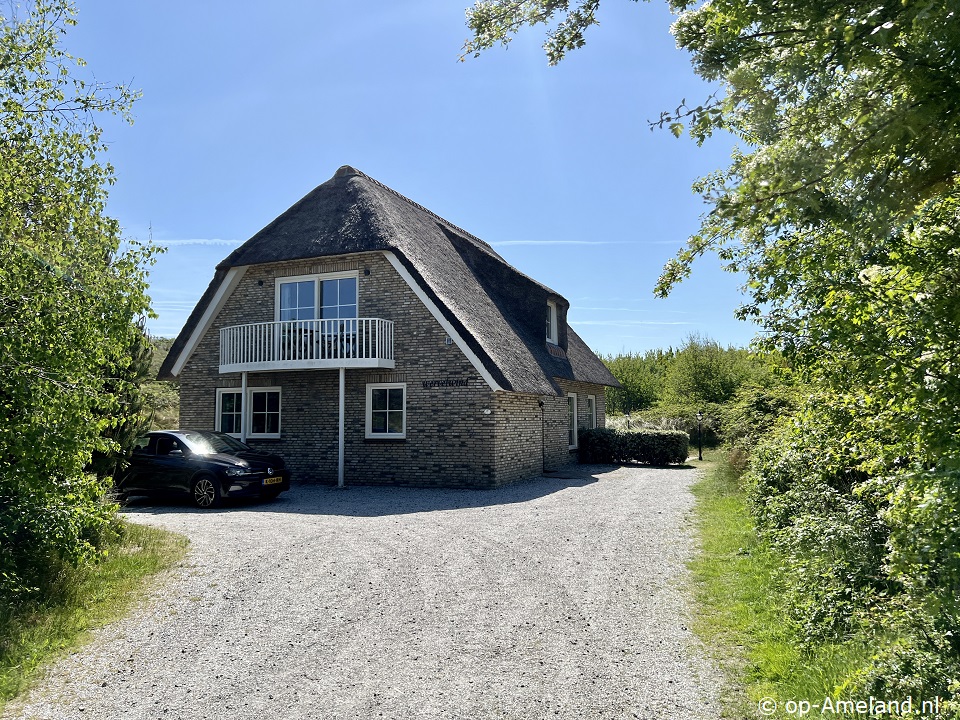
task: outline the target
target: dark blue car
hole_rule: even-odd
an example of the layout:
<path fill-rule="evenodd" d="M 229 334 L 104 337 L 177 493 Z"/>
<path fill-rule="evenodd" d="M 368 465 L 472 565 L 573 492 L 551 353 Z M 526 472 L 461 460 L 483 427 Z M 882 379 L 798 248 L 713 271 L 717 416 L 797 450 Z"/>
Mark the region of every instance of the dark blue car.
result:
<path fill-rule="evenodd" d="M 226 434 L 207 431 L 172 430 L 150 432 L 137 439 L 129 465 L 116 484 L 119 496 L 140 495 L 187 495 L 198 508 L 216 507 L 224 497 L 259 497 L 270 500 L 290 488 L 290 473 L 281 457 L 254 449 Z"/>

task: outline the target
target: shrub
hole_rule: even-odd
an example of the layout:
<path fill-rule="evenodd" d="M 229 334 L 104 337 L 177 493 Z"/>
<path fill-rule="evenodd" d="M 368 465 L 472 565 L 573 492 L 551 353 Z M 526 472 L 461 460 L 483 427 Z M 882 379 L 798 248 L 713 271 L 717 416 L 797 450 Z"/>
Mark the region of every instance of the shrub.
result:
<path fill-rule="evenodd" d="M 580 448 L 579 452 L 580 462 L 610 464 L 631 461 L 654 465 L 662 465 L 685 462 L 688 455 L 689 438 L 686 432 L 674 430 L 641 430 L 626 432 L 603 428 L 580 431 L 579 438 Z"/>
<path fill-rule="evenodd" d="M 614 464 L 622 461 L 622 442 L 620 434 L 615 430 L 607 428 L 594 428 L 596 429 L 581 430 L 578 436 L 579 444 L 579 462 L 587 464 Z"/>
<path fill-rule="evenodd" d="M 704 412 L 704 418 L 700 426 L 702 433 L 702 442 L 705 447 L 713 447 L 719 444 L 721 431 L 720 421 L 722 406 L 714 404 L 661 404 L 656 407 L 632 414 L 631 429 L 642 428 L 650 430 L 684 430 L 695 443 L 698 431 L 697 410 Z"/>
<path fill-rule="evenodd" d="M 689 448 L 689 437 L 687 433 L 681 430 L 639 430 L 625 435 L 626 441 L 626 447 L 625 454 L 627 458 L 640 463 L 655 465 L 678 464 L 686 461 Z"/>

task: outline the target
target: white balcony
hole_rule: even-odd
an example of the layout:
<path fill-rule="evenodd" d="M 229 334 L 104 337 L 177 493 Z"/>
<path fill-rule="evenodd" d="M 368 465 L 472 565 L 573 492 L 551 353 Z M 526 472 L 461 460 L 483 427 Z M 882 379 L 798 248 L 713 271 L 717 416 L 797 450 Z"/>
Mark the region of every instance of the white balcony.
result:
<path fill-rule="evenodd" d="M 375 318 L 346 319 L 300 320 L 256 323 L 227 327 L 220 330 L 220 373 L 333 368 L 395 368 L 393 321 Z"/>

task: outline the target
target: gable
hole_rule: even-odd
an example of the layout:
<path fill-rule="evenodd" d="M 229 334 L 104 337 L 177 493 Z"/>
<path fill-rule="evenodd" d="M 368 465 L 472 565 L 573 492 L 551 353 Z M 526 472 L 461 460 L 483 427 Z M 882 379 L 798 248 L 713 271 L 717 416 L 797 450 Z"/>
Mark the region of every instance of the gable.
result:
<path fill-rule="evenodd" d="M 552 355 L 546 343 L 544 316 L 547 298 L 552 298 L 565 313 L 568 303 L 563 297 L 511 267 L 489 245 L 369 177 L 345 166 L 331 180 L 316 188 L 227 257 L 218 267 L 216 276 L 176 340 L 161 370 L 161 378 L 175 375 L 217 312 L 216 304 L 231 273 L 260 264 L 373 251 L 389 253 L 413 290 L 419 293 L 450 328 L 451 334 L 474 359 L 492 387 L 518 392 L 555 395 L 562 393 L 554 378 L 577 379 L 604 385 L 618 385 L 596 356 L 561 322 L 560 353 Z"/>

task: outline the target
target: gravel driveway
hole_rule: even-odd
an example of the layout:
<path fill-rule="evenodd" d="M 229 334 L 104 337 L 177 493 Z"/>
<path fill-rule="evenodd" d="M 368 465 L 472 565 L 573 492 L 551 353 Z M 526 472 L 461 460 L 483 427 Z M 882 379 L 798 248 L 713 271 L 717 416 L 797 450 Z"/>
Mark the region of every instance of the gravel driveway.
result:
<path fill-rule="evenodd" d="M 3 718 L 153 718 L 193 719 L 488 718 L 718 718 L 718 674 L 687 628 L 683 568 L 692 546 L 687 520 L 695 469 L 579 467 L 568 478 L 543 478 L 492 491 L 298 487 L 271 503 L 234 505 L 216 512 L 142 504 L 128 508 L 130 519 L 187 534 L 192 544 L 186 562 L 167 577 L 133 615 L 96 633 L 91 645 L 59 662 L 35 692 L 6 708 Z"/>

